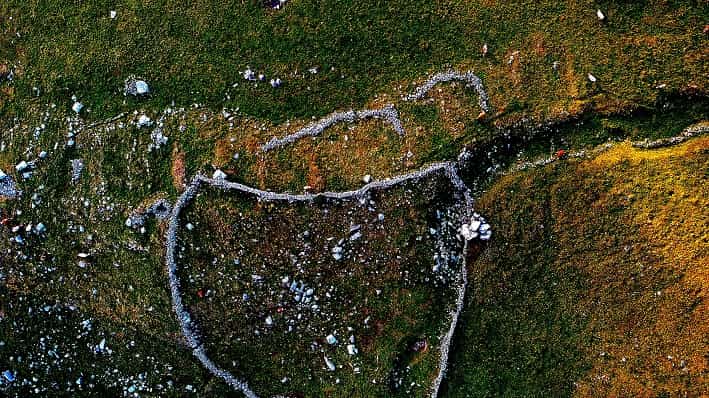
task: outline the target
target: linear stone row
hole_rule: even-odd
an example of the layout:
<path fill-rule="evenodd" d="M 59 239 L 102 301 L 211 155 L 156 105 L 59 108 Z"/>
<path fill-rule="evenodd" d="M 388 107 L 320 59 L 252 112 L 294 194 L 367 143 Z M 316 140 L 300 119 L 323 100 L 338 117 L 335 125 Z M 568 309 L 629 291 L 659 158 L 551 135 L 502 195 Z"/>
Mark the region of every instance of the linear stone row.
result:
<path fill-rule="evenodd" d="M 582 150 L 570 152 L 564 152 L 562 156 L 555 155 L 544 157 L 531 161 L 525 161 L 514 165 L 507 170 L 501 173 L 503 175 L 539 167 L 542 167 L 563 159 L 574 158 L 580 158 L 584 159 L 591 158 L 616 146 L 618 143 L 608 142 L 589 150 Z M 679 135 L 652 141 L 646 140 L 630 142 L 632 147 L 642 149 L 656 149 L 678 145 L 685 142 L 691 138 L 700 136 L 709 133 L 709 122 L 704 121 L 691 125 L 684 129 Z"/>
<path fill-rule="evenodd" d="M 353 123 L 357 121 L 373 118 L 381 118 L 390 125 L 400 135 L 404 135 L 405 131 L 394 106 L 390 104 L 380 109 L 369 109 L 360 111 L 334 112 L 323 118 L 297 131 L 282 138 L 273 137 L 270 141 L 261 147 L 262 151 L 266 152 L 292 143 L 307 136 L 318 136 L 326 129 L 340 122 Z M 470 71 L 462 73 L 453 71 L 434 74 L 423 84 L 415 89 L 414 93 L 403 98 L 407 101 L 420 100 L 434 87 L 439 84 L 457 80 L 466 82 L 466 87 L 471 87 L 477 92 L 480 108 L 485 112 L 489 112 L 488 97 L 480 78 Z"/>
<path fill-rule="evenodd" d="M 405 97 L 405 100 L 409 101 L 418 100 L 424 97 L 432 88 L 441 83 L 456 81 L 462 81 L 466 83 L 466 87 L 474 89 L 477 93 L 480 108 L 485 112 L 489 112 L 489 100 L 481 79 L 471 71 L 466 72 L 448 71 L 438 73 L 432 76 L 423 84 L 415 89 L 414 93 Z"/>
<path fill-rule="evenodd" d="M 650 141 L 637 141 L 632 143 L 633 147 L 644 149 L 653 149 L 671 146 L 679 144 L 693 137 L 708 133 L 709 133 L 709 122 L 702 122 L 685 128 L 678 136 Z"/>
<path fill-rule="evenodd" d="M 260 148 L 265 152 L 293 143 L 302 138 L 309 136 L 318 136 L 326 129 L 338 123 L 343 122 L 353 123 L 357 121 L 374 118 L 382 119 L 391 126 L 399 135 L 404 135 L 405 131 L 398 116 L 398 112 L 392 104 L 390 104 L 381 109 L 364 110 L 360 111 L 334 112 L 323 118 L 315 122 L 310 124 L 294 133 L 281 138 L 274 137 Z"/>

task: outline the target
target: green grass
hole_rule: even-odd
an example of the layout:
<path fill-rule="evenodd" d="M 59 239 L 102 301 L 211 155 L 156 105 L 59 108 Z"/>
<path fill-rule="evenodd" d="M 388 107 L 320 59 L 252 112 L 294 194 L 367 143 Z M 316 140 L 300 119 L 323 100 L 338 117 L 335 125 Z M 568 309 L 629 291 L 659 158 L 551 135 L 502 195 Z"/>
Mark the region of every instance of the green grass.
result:
<path fill-rule="evenodd" d="M 0 140 L 8 146 L 0 154 L 0 169 L 11 172 L 13 165 L 59 143 L 30 180 L 17 182 L 27 195 L 17 201 L 0 201 L 0 218 L 10 217 L 12 226 L 43 221 L 48 227 L 47 239 L 32 237 L 23 249 L 9 242 L 10 230 L 2 226 L 0 270 L 8 276 L 3 304 L 27 297 L 32 302 L 72 302 L 110 330 L 130 336 L 139 346 L 121 351 L 109 363 L 130 372 L 133 352 L 148 353 L 176 366 L 177 385 L 196 384 L 204 394 L 229 394 L 229 388 L 207 374 L 180 344 L 178 327 L 172 316 L 162 255 L 164 226 L 151 220 L 142 235 L 122 225 L 132 209 L 157 196 L 174 200 L 181 189 L 172 183 L 173 150 L 185 153 L 185 177 L 201 172 L 210 174 L 215 163 L 232 172 L 231 179 L 274 190 L 300 191 L 318 173 L 326 190 L 344 190 L 360 185 L 364 173 L 383 178 L 434 161 L 453 159 L 466 144 L 484 154 L 500 142 L 499 129 L 526 117 L 553 121 L 568 112 L 583 123 L 562 124 L 557 131 L 516 144 L 523 157 L 547 156 L 555 149 L 587 148 L 611 140 L 672 136 L 694 121 L 707 119 L 706 38 L 701 29 L 709 18 L 709 10 L 699 1 L 590 2 L 524 1 L 513 3 L 498 1 L 290 1 L 282 11 L 266 11 L 258 1 L 158 0 L 103 1 L 11 0 L 0 3 L 0 67 L 18 65 L 15 82 L 0 82 Z M 451 396 L 493 396 L 570 395 L 575 381 L 593 365 L 584 351 L 586 318 L 577 316 L 575 306 L 588 287 L 580 273 L 547 268 L 553 249 L 597 248 L 599 262 L 606 250 L 584 239 L 560 241 L 554 233 L 528 230 L 533 226 L 554 224 L 546 206 L 556 200 L 592 206 L 595 198 L 577 197 L 573 190 L 578 169 L 560 166 L 549 176 L 539 176 L 532 187 L 520 183 L 509 188 L 525 194 L 523 200 L 501 194 L 500 206 L 510 206 L 510 212 L 492 205 L 494 197 L 483 198 L 480 209 L 500 227 L 494 236 L 510 246 L 489 248 L 472 272 L 474 302 L 468 307 L 449 388 Z M 351 132 L 344 124 L 325 133 L 323 138 L 262 156 L 250 150 L 272 134 L 249 127 L 325 115 L 336 109 L 360 108 L 371 102 L 394 101 L 411 134 L 401 139 L 387 128 L 373 122 Z M 168 124 L 169 145 L 147 154 L 150 130 L 130 127 L 111 131 L 87 130 L 80 134 L 76 149 L 61 149 L 67 132 L 65 120 L 74 94 L 89 107 L 83 118 L 94 120 L 143 107 L 152 117 L 167 106 L 187 107 L 195 101 L 206 106 Z M 398 101 L 398 86 L 408 93 L 420 77 L 449 68 L 475 70 L 488 88 L 493 109 L 486 122 L 475 121 L 478 111 L 474 95 L 458 87 L 431 94 L 433 101 L 411 104 Z M 418 227 L 405 223 L 382 249 L 400 248 L 412 259 L 428 261 L 428 252 L 411 240 Z M 14 337 L 8 322 L 2 321 L 0 357 L 25 352 L 33 341 Z M 154 93 L 144 100 L 123 97 L 123 80 L 133 73 L 148 80 Z M 280 89 L 245 82 L 239 73 L 247 67 L 285 81 Z M 393 337 L 374 349 L 392 362 L 406 343 Z M 50 102 L 58 105 L 38 141 L 33 141 L 31 129 L 44 122 L 40 114 Z M 70 183 L 70 159 L 83 158 L 87 167 L 79 184 Z M 214 114 L 224 107 L 240 107 L 233 130 Z M 424 299 L 415 295 L 398 301 L 404 314 L 413 315 Z M 607 180 L 589 185 L 591 191 L 610 192 L 620 181 Z M 236 140 L 224 153 L 240 152 L 239 160 L 216 159 L 230 137 Z M 35 320 L 23 317 L 24 304 L 4 314 L 31 325 Z M 90 268 L 77 268 L 77 252 L 92 252 Z M 625 208 L 613 203 L 604 219 L 611 224 Z M 383 391 L 348 379 L 364 395 Z M 462 122 L 462 131 L 448 132 L 447 116 Z M 431 368 L 422 365 L 409 376 L 420 381 Z M 392 217 L 408 220 L 407 210 L 391 208 Z M 603 25 L 593 15 L 600 6 L 609 18 Z M 425 319 L 411 334 L 424 333 L 431 319 Z M 78 365 L 89 367 L 93 357 L 85 352 Z M 30 195 L 38 192 L 42 203 L 32 209 Z M 111 212 L 99 212 L 104 199 L 115 207 Z M 551 183 L 558 178 L 567 185 L 559 193 Z M 601 80 L 594 86 L 585 79 L 589 71 Z M 462 105 L 447 115 L 454 96 Z M 491 48 L 487 58 L 479 53 L 483 42 Z M 302 380 L 310 391 L 319 391 L 312 380 Z M 475 181 L 480 170 L 471 170 L 464 178 Z M 428 202 L 446 201 L 445 191 Z M 119 13 L 115 22 L 107 17 L 112 8 Z M 73 382 L 77 374 L 69 372 L 62 381 Z M 519 50 L 519 64 L 507 62 Z M 41 97 L 34 97 L 32 87 L 41 88 Z M 409 164 L 405 157 L 409 150 L 415 155 Z M 576 225 L 583 230 L 584 212 Z M 306 70 L 317 65 L 317 75 Z M 211 117 L 202 123 L 201 112 Z"/>
<path fill-rule="evenodd" d="M 170 104 L 206 103 L 214 107 L 240 107 L 246 115 L 275 121 L 325 114 L 336 108 L 357 107 L 400 80 L 410 80 L 449 66 L 468 65 L 484 76 L 496 107 L 517 103 L 520 110 L 540 110 L 549 114 L 548 104 L 595 94 L 643 104 L 656 97 L 654 86 L 664 81 L 674 91 L 692 82 L 704 90 L 701 23 L 707 20 L 707 8 L 685 2 L 608 3 L 599 5 L 584 2 L 563 4 L 555 1 L 526 1 L 513 4 L 448 1 L 438 5 L 429 0 L 356 2 L 349 0 L 333 0 L 325 2 L 293 1 L 280 11 L 268 11 L 256 0 L 238 2 L 202 0 L 186 4 L 169 0 L 72 2 L 11 0 L 0 5 L 0 15 L 8 22 L 0 62 L 21 62 L 23 73 L 17 80 L 14 100 L 3 103 L 2 114 L 21 112 L 32 100 L 31 87 L 42 88 L 41 102 L 50 100 L 68 109 L 74 93 L 89 106 L 93 119 L 137 106 L 159 109 Z M 148 101 L 125 99 L 121 93 L 124 79 L 134 73 L 150 81 L 155 92 Z M 238 74 L 248 65 L 270 77 L 281 76 L 286 83 L 283 89 L 273 90 L 267 83 L 247 84 Z M 514 51 L 520 51 L 523 58 L 518 83 L 510 76 L 506 58 Z M 554 59 L 573 69 L 574 81 L 568 81 L 550 68 Z M 585 74 L 592 71 L 601 79 L 600 89 L 584 89 Z M 610 19 L 607 24 L 598 23 L 594 14 L 596 6 L 603 8 Z M 484 42 L 492 49 L 484 60 L 479 50 Z M 107 16 L 112 8 L 119 12 L 116 21 Z M 319 66 L 319 74 L 309 75 L 307 68 Z M 582 86 L 577 94 L 569 93 L 568 86 Z"/>

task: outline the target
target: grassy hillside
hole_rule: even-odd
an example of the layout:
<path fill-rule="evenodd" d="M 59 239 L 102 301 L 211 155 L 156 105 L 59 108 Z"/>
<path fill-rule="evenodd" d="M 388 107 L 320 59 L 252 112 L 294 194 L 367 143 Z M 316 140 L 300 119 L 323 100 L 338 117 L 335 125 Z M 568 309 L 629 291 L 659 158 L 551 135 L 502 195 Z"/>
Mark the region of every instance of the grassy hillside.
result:
<path fill-rule="evenodd" d="M 283 9 L 272 10 L 259 0 L 136 0 L 112 1 L 8 0 L 0 3 L 0 170 L 11 175 L 24 195 L 12 200 L 0 198 L 0 371 L 11 369 L 28 382 L 10 392 L 16 396 L 82 394 L 169 396 L 229 394 L 230 388 L 207 372 L 186 348 L 172 310 L 164 261 L 165 225 L 150 218 L 143 231 L 124 225 L 130 214 L 160 197 L 174 202 L 192 176 L 221 168 L 231 180 L 274 191 L 343 190 L 361 186 L 364 175 L 379 179 L 413 170 L 431 162 L 455 159 L 464 147 L 474 154 L 462 177 L 482 196 L 475 207 L 493 223 L 493 242 L 471 252 L 471 289 L 448 388 L 449 396 L 562 396 L 706 394 L 706 310 L 707 139 L 696 139 L 681 147 L 643 153 L 621 146 L 591 161 L 569 161 L 491 181 L 491 176 L 514 160 L 551 155 L 560 149 L 588 149 L 607 142 L 673 136 L 693 122 L 709 119 L 709 37 L 704 31 L 709 15 L 705 1 L 571 1 L 289 0 Z M 430 286 L 409 286 L 385 272 L 372 280 L 412 294 L 388 295 L 377 305 L 354 304 L 396 324 L 384 334 L 384 320 L 365 332 L 362 374 L 380 380 L 376 385 L 359 376 L 317 370 L 290 377 L 293 386 L 281 382 L 284 367 L 323 366 L 321 354 L 302 346 L 273 365 L 262 360 L 279 353 L 283 341 L 271 340 L 221 354 L 225 365 L 273 392 L 387 395 L 388 367 L 399 367 L 398 379 L 415 384 L 395 391 L 398 395 L 423 394 L 434 369 L 432 351 L 411 353 L 410 344 L 441 329 Z M 208 261 L 223 252 L 233 256 L 240 233 L 257 240 L 261 233 L 274 235 L 281 252 L 268 252 L 257 242 L 248 242 L 250 265 L 277 264 L 281 272 L 303 241 L 287 242 L 322 217 L 319 240 L 348 228 L 349 208 L 330 213 L 284 207 L 244 209 L 240 200 L 213 207 L 204 196 L 192 216 L 218 232 L 197 229 L 189 255 L 202 270 L 185 287 L 203 319 L 229 324 L 227 332 L 207 336 L 212 347 L 227 339 L 252 339 L 250 328 L 236 314 L 262 321 L 272 302 L 245 309 L 230 301 L 252 285 L 235 283 L 213 303 L 198 282 L 251 278 L 218 260 L 218 268 Z M 405 211 L 394 207 L 412 192 L 396 191 L 377 204 L 387 211 L 385 236 L 377 236 L 381 264 L 424 269 L 431 263 L 427 231 L 435 208 L 449 192 L 441 187 L 427 191 Z M 337 125 L 318 137 L 263 154 L 258 148 L 272 137 L 285 135 L 332 111 L 391 104 L 397 108 L 407 135 L 401 137 L 379 120 Z M 481 118 L 476 95 L 461 84 L 439 85 L 422 101 L 406 102 L 401 99 L 430 74 L 451 68 L 477 72 L 490 95 L 491 111 Z M 379 290 L 352 291 L 326 250 L 319 250 L 307 275 L 325 281 L 331 276 L 351 300 L 367 301 Z M 133 74 L 148 81 L 152 94 L 141 98 L 123 96 L 124 80 Z M 241 355 L 261 358 L 258 378 L 230 360 Z M 27 179 L 14 167 L 23 160 L 35 165 Z M 247 81 L 240 73 L 250 67 L 264 81 Z M 72 161 L 81 159 L 86 168 L 73 180 Z M 246 215 L 254 220 L 246 231 L 233 226 Z M 71 109 L 74 96 L 86 106 L 77 116 Z M 228 227 L 216 222 L 220 210 L 231 216 Z M 167 143 L 155 149 L 155 132 L 167 136 Z M 142 114 L 153 119 L 150 128 L 136 125 Z M 120 113 L 112 122 L 80 128 Z M 325 327 L 304 337 L 321 340 Z M 281 88 L 270 87 L 270 78 L 283 79 Z M 596 9 L 604 10 L 606 21 L 596 18 Z M 41 221 L 46 232 L 32 232 Z"/>
<path fill-rule="evenodd" d="M 709 328 L 706 295 L 709 279 L 709 138 L 701 138 L 675 148 L 642 152 L 625 144 L 587 161 L 564 161 L 542 168 L 507 176 L 492 186 L 476 203 L 479 210 L 491 216 L 497 237 L 470 268 L 473 277 L 463 325 L 458 338 L 447 397 L 491 396 L 638 396 L 647 397 L 707 395 L 709 383 Z"/>
<path fill-rule="evenodd" d="M 707 91 L 707 37 L 702 31 L 709 14 L 703 1 L 647 1 L 631 2 L 591 1 L 442 1 L 290 1 L 282 10 L 270 10 L 259 0 L 236 1 L 202 0 L 186 2 L 166 0 L 68 2 L 55 0 L 33 1 L 9 0 L 0 5 L 3 35 L 0 44 L 0 65 L 16 68 L 15 85 L 3 99 L 2 114 L 24 113 L 28 104 L 51 101 L 68 110 L 72 94 L 81 98 L 91 110 L 91 118 L 108 116 L 137 105 L 121 95 L 123 80 L 133 74 L 146 78 L 153 86 L 154 96 L 139 105 L 159 110 L 175 101 L 179 106 L 197 102 L 217 107 L 240 107 L 244 115 L 274 121 L 325 114 L 336 108 L 359 107 L 380 93 L 395 90 L 397 85 L 449 66 L 470 68 L 483 75 L 497 110 L 555 116 L 565 111 L 576 113 L 590 106 L 606 110 L 651 104 L 661 91 Z M 261 84 L 246 83 L 238 73 L 249 67 L 267 77 Z M 267 80 L 279 76 L 285 81 L 283 89 L 273 90 Z M 603 23 L 595 14 L 600 7 L 608 18 Z M 588 72 L 599 78 L 596 85 L 587 81 Z M 489 53 L 483 57 L 482 45 L 488 44 Z M 41 98 L 35 98 L 34 86 L 40 90 Z M 118 13 L 114 20 L 109 17 L 110 9 Z M 307 72 L 316 66 L 318 74 Z"/>

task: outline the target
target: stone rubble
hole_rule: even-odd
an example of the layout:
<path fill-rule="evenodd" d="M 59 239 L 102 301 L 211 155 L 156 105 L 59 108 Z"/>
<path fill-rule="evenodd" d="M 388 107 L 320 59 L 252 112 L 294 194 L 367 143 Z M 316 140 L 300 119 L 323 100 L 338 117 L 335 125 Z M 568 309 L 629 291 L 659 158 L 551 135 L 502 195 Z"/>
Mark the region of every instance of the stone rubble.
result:
<path fill-rule="evenodd" d="M 18 190 L 12 177 L 8 175 L 1 170 L 0 171 L 0 197 L 4 197 L 9 199 L 13 199 L 19 196 L 20 192 Z"/>
<path fill-rule="evenodd" d="M 150 89 L 149 85 L 145 80 L 139 79 L 134 76 L 130 76 L 125 80 L 124 85 L 124 96 L 131 96 L 138 97 L 147 95 L 150 93 Z"/>
<path fill-rule="evenodd" d="M 82 159 L 74 159 L 72 160 L 71 161 L 72 170 L 71 177 L 72 183 L 76 183 L 80 180 L 81 174 L 84 168 L 84 164 Z"/>

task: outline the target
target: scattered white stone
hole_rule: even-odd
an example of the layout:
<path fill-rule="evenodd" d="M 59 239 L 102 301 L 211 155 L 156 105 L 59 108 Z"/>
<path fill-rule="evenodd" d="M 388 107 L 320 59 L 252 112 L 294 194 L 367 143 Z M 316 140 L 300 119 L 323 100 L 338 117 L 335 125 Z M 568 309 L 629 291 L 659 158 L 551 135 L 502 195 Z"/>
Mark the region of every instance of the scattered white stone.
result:
<path fill-rule="evenodd" d="M 329 334 L 326 338 L 327 343 L 331 345 L 334 345 L 338 343 L 338 341 L 334 335 L 333 334 Z"/>
<path fill-rule="evenodd" d="M 223 180 L 227 178 L 227 174 L 222 171 L 223 170 L 217 169 L 213 174 L 212 178 L 214 179 Z"/>
<path fill-rule="evenodd" d="M 268 326 L 272 326 L 273 324 L 273 318 L 269 315 L 265 320 L 266 325 Z"/>
<path fill-rule="evenodd" d="M 597 79 L 593 74 L 589 73 L 588 72 L 587 77 L 590 82 L 597 82 Z"/>
<path fill-rule="evenodd" d="M 72 109 L 75 113 L 79 114 L 84 107 L 84 105 L 80 102 L 77 101 L 72 105 Z"/>
<path fill-rule="evenodd" d="M 152 120 L 147 115 L 143 114 L 138 118 L 137 125 L 137 127 L 141 128 L 144 127 L 151 126 L 152 124 Z"/>
<path fill-rule="evenodd" d="M 465 223 L 460 227 L 458 232 L 465 240 L 469 241 L 478 237 L 482 240 L 489 240 L 491 236 L 492 232 L 489 224 L 485 222 L 485 219 L 478 214 L 476 212 L 471 218 L 469 223 Z"/>
<path fill-rule="evenodd" d="M 479 230 L 479 229 L 481 225 L 481 221 L 479 220 L 475 220 L 471 222 L 470 227 L 469 225 L 470 230 L 476 231 Z"/>
<path fill-rule="evenodd" d="M 332 362 L 329 358 L 325 356 L 324 359 L 324 360 L 329 371 L 335 371 L 336 369 L 334 362 Z"/>
<path fill-rule="evenodd" d="M 338 261 L 342 259 L 343 255 L 343 248 L 340 246 L 334 246 L 332 250 L 332 255 L 334 259 Z"/>
<path fill-rule="evenodd" d="M 254 81 L 256 80 L 255 73 L 249 68 L 251 67 L 247 67 L 247 69 L 241 73 L 245 80 Z"/>
<path fill-rule="evenodd" d="M 272 79 L 271 78 L 270 83 L 273 88 L 277 88 L 281 86 L 282 84 L 282 82 L 280 78 L 275 78 L 277 79 Z"/>
<path fill-rule="evenodd" d="M 596 14 L 598 18 L 600 21 L 604 21 L 606 18 L 605 14 L 599 9 L 597 9 Z"/>
<path fill-rule="evenodd" d="M 110 20 L 111 19 L 115 19 L 117 16 L 117 12 L 115 10 L 111 10 L 109 13 Z"/>
<path fill-rule="evenodd" d="M 349 355 L 356 355 L 358 352 L 358 350 L 354 344 L 348 344 L 347 347 L 347 351 Z"/>
<path fill-rule="evenodd" d="M 72 173 L 72 182 L 74 183 L 78 182 L 81 176 L 81 174 L 84 168 L 84 164 L 82 160 L 80 159 L 73 159 L 72 161 L 71 159 Z"/>
<path fill-rule="evenodd" d="M 368 174 L 363 177 L 362 181 L 366 184 L 370 183 L 372 179 L 371 175 Z"/>
<path fill-rule="evenodd" d="M 140 80 L 136 80 L 135 85 L 136 91 L 138 95 L 143 95 L 149 93 L 150 89 L 149 90 L 149 86 L 146 81 Z"/>
<path fill-rule="evenodd" d="M 46 226 L 41 222 L 34 227 L 34 229 L 36 234 L 41 234 L 45 232 L 46 232 Z"/>
<path fill-rule="evenodd" d="M 152 131 L 151 136 L 152 142 L 149 146 L 149 150 L 156 149 L 160 148 L 168 142 L 168 138 L 163 133 L 163 129 L 159 127 Z"/>

